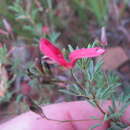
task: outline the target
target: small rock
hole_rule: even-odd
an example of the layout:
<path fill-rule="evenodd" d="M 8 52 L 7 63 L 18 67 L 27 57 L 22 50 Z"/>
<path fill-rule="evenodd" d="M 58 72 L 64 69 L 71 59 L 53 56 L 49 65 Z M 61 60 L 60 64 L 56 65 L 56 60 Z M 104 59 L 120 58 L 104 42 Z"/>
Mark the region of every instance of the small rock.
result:
<path fill-rule="evenodd" d="M 104 59 L 103 57 L 104 62 L 103 66 L 103 70 L 111 70 L 116 69 L 129 59 L 124 50 L 122 50 L 124 49 L 120 47 L 117 47 L 113 48 L 108 48 L 105 54 L 104 55 Z"/>

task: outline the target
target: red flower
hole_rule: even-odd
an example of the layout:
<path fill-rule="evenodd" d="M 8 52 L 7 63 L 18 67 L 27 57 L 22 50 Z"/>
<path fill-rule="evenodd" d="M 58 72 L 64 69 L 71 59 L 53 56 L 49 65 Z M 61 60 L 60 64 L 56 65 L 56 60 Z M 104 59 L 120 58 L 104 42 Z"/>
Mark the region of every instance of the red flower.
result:
<path fill-rule="evenodd" d="M 46 34 L 50 33 L 49 32 L 49 27 L 47 26 L 43 26 L 42 28 L 42 32 Z"/>
<path fill-rule="evenodd" d="M 78 59 L 85 58 L 90 58 L 98 56 L 104 53 L 105 51 L 105 50 L 99 47 L 91 48 L 84 48 L 76 50 L 75 50 L 69 54 L 69 56 L 70 62 L 69 62 L 66 60 L 65 59 L 63 55 L 63 54 L 60 49 L 55 46 L 48 40 L 44 38 L 41 38 L 39 44 L 40 42 L 40 50 L 44 55 L 48 57 L 52 60 L 56 62 L 58 64 L 66 68 L 70 68 L 74 67 L 75 64 Z"/>

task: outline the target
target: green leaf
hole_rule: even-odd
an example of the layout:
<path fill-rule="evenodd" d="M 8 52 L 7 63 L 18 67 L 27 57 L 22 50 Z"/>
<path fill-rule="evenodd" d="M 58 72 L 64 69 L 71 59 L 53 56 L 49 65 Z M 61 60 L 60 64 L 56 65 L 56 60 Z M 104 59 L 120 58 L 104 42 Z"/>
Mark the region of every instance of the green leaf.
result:
<path fill-rule="evenodd" d="M 130 94 L 122 96 L 124 97 L 123 103 L 124 102 L 125 103 L 129 101 L 130 99 Z"/>
<path fill-rule="evenodd" d="M 68 47 L 70 52 L 72 52 L 74 50 L 72 46 L 69 44 Z"/>
<path fill-rule="evenodd" d="M 18 103 L 22 100 L 23 96 L 24 95 L 20 94 L 16 97 L 16 102 Z"/>
<path fill-rule="evenodd" d="M 22 6 L 17 3 L 14 3 L 14 5 L 10 6 L 9 5 L 9 9 L 16 12 L 17 13 L 24 13 L 24 11 L 22 7 Z"/>
<path fill-rule="evenodd" d="M 87 69 L 88 78 L 91 82 L 93 80 L 94 76 L 94 65 L 93 60 L 91 60 Z"/>
<path fill-rule="evenodd" d="M 101 96 L 102 99 L 106 99 L 110 98 L 115 91 L 115 88 L 118 87 L 119 87 L 120 83 L 116 83 L 118 84 L 112 84 L 110 85 L 102 91 Z"/>
<path fill-rule="evenodd" d="M 111 124 L 110 128 L 106 129 L 109 130 L 124 130 L 122 129 L 127 127 L 127 125 L 121 122 L 111 122 Z"/>
<path fill-rule="evenodd" d="M 8 54 L 6 46 L 4 46 L 0 48 L 0 63 L 3 64 L 7 62 L 7 52 Z"/>
<path fill-rule="evenodd" d="M 34 88 L 36 88 L 38 83 L 37 79 L 34 79 L 29 81 L 29 85 L 33 87 Z"/>
<path fill-rule="evenodd" d="M 107 121 L 108 119 L 108 114 L 106 112 L 104 116 L 104 121 Z"/>
<path fill-rule="evenodd" d="M 114 96 L 113 94 L 111 98 L 112 102 L 112 106 L 114 111 L 116 111 L 116 105 Z"/>
<path fill-rule="evenodd" d="M 70 88 L 70 89 L 74 91 L 75 93 L 82 94 L 81 91 L 80 87 L 75 84 Z"/>
<path fill-rule="evenodd" d="M 103 88 L 98 88 L 96 92 L 96 96 L 94 97 L 101 99 L 102 98 L 102 94 Z"/>
<path fill-rule="evenodd" d="M 50 41 L 55 43 L 58 38 L 60 35 L 60 33 L 58 33 L 54 32 L 50 34 L 49 37 Z"/>
<path fill-rule="evenodd" d="M 102 61 L 101 59 L 97 61 L 95 67 L 94 66 L 94 71 L 95 73 L 99 71 L 100 71 L 100 69 L 103 63 L 103 59 Z"/>
<path fill-rule="evenodd" d="M 100 119 L 99 118 L 95 116 L 91 116 L 90 118 L 96 120 L 102 120 Z"/>
<path fill-rule="evenodd" d="M 110 113 L 114 113 L 114 111 L 112 107 L 110 105 L 109 108 Z"/>
<path fill-rule="evenodd" d="M 21 15 L 22 14 L 16 16 L 16 20 L 21 20 L 19 19 L 26 20 L 27 18 L 27 16 L 23 14 Z M 24 26 L 25 26 L 25 25 L 24 24 Z"/>
<path fill-rule="evenodd" d="M 52 0 L 47 0 L 48 6 L 51 10 L 52 7 Z"/>
<path fill-rule="evenodd" d="M 67 90 L 63 89 L 59 90 L 59 91 L 64 93 L 67 94 L 71 95 L 76 96 L 76 94 Z"/>
<path fill-rule="evenodd" d="M 110 119 L 117 119 L 118 120 L 122 115 L 122 113 L 117 112 L 119 113 L 114 113 L 109 115 L 108 117 L 108 121 Z"/>
<path fill-rule="evenodd" d="M 93 126 L 89 128 L 89 130 L 93 130 L 98 127 L 103 125 L 98 123 Z"/>
<path fill-rule="evenodd" d="M 2 97 L 0 97 L 0 103 L 5 102 L 11 101 L 10 100 L 13 94 L 13 92 L 8 92 L 10 93 L 6 93 L 6 95 Z"/>
<path fill-rule="evenodd" d="M 119 112 L 122 113 L 124 113 L 126 109 L 130 104 L 130 100 L 128 103 L 123 104 L 123 106 L 121 107 Z"/>
<path fill-rule="evenodd" d="M 31 13 L 31 16 L 33 20 L 35 20 L 39 11 L 41 10 L 37 9 L 33 9 Z"/>
<path fill-rule="evenodd" d="M 33 32 L 35 31 L 33 27 L 28 25 L 24 25 L 23 28 L 24 29 L 28 31 Z"/>

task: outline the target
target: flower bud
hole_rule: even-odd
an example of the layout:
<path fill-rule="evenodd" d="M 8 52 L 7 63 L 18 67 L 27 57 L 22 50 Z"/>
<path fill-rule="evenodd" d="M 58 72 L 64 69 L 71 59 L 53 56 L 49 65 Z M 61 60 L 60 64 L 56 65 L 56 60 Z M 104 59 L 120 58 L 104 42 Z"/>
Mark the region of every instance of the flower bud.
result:
<path fill-rule="evenodd" d="M 42 32 L 46 34 L 49 34 L 49 27 L 47 26 L 43 26 L 42 28 Z"/>
<path fill-rule="evenodd" d="M 3 23 L 8 33 L 12 33 L 13 31 L 12 27 L 11 26 L 7 20 L 5 19 L 3 19 Z"/>
<path fill-rule="evenodd" d="M 101 40 L 100 41 L 101 45 L 105 46 L 108 45 L 107 37 L 106 33 L 106 29 L 107 28 L 103 27 L 101 29 Z"/>

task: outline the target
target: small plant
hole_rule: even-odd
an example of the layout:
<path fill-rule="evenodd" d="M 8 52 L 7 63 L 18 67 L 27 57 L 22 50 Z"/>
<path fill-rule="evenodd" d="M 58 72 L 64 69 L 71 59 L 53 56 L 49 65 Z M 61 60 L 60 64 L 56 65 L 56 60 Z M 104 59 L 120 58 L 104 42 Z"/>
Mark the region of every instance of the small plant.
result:
<path fill-rule="evenodd" d="M 108 15 L 108 0 L 97 0 L 99 1 L 95 0 L 88 0 L 88 8 L 95 16 L 97 20 L 97 21 L 100 25 L 104 25 L 106 23 Z"/>
<path fill-rule="evenodd" d="M 108 2 L 110 1 L 106 0 L 85 0 L 79 1 L 81 0 L 73 0 L 72 3 L 72 7 L 75 8 L 78 13 L 78 14 L 81 19 L 81 20 L 86 21 L 89 16 L 89 12 L 91 14 L 92 12 L 92 16 L 95 16 L 96 20 L 97 23 L 102 26 L 105 24 L 106 24 L 108 17 Z"/>
<path fill-rule="evenodd" d="M 104 53 L 104 50 L 101 48 L 95 47 L 97 48 L 90 48 L 95 46 L 96 44 L 95 42 L 91 45 L 88 46 L 88 48 L 74 50 L 70 45 L 71 51 L 70 56 L 69 54 L 70 62 L 67 62 L 64 58 L 62 52 L 49 41 L 46 39 L 41 39 L 40 42 L 40 48 L 41 52 L 45 54 L 49 59 L 53 61 L 54 64 L 57 64 L 66 68 L 67 68 L 73 78 L 73 81 L 68 89 L 60 89 L 60 93 L 61 92 L 72 95 L 77 97 L 81 97 L 85 100 L 86 100 L 94 106 L 97 107 L 104 116 L 103 122 L 104 121 L 110 121 L 110 126 L 109 130 L 116 129 L 122 129 L 127 127 L 129 125 L 122 122 L 121 122 L 120 118 L 124 113 L 125 109 L 130 103 L 129 99 L 130 95 L 125 95 L 122 93 L 119 97 L 117 94 L 117 89 L 121 84 L 118 77 L 113 73 L 108 72 L 108 73 L 102 71 L 101 68 L 102 63 L 103 63 L 101 59 L 96 61 L 94 59 L 90 59 L 93 57 L 98 56 Z M 110 100 L 112 104 L 109 107 L 109 111 L 105 112 L 102 107 L 101 104 L 104 100 Z M 81 58 L 85 58 L 87 59 L 78 60 L 77 65 L 76 61 Z M 81 72 L 79 78 L 78 73 L 78 72 Z M 96 124 L 95 127 L 100 125 Z M 76 68 L 74 66 L 76 64 Z M 98 120 L 98 117 L 94 117 L 97 118 Z M 118 107 L 118 112 L 117 110 Z"/>

